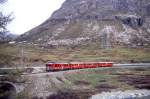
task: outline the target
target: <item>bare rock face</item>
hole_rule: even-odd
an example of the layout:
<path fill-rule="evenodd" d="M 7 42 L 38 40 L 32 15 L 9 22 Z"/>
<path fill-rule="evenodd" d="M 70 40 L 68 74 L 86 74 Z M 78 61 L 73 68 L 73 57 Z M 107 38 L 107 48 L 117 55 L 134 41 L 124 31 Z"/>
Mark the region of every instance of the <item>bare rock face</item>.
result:
<path fill-rule="evenodd" d="M 63 4 L 61 8 L 53 13 L 52 16 L 39 26 L 38 26 L 26 33 L 20 36 L 17 40 L 20 41 L 26 41 L 36 43 L 42 45 L 48 46 L 71 45 L 77 45 L 83 43 L 95 42 L 97 40 L 107 43 L 108 39 L 110 44 L 116 46 L 114 45 L 143 46 L 149 46 L 150 44 L 150 0 L 66 0 Z M 106 35 L 106 37 L 102 36 Z"/>

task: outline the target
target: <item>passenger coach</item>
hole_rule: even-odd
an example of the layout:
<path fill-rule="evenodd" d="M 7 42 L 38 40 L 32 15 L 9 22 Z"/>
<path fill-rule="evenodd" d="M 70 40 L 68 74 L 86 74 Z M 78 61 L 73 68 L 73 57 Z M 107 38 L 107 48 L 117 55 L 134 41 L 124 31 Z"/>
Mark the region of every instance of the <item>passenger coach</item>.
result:
<path fill-rule="evenodd" d="M 46 71 L 57 71 L 62 70 L 77 69 L 92 68 L 107 67 L 112 67 L 113 66 L 113 62 L 79 62 L 65 63 L 58 63 L 50 62 L 46 64 Z"/>

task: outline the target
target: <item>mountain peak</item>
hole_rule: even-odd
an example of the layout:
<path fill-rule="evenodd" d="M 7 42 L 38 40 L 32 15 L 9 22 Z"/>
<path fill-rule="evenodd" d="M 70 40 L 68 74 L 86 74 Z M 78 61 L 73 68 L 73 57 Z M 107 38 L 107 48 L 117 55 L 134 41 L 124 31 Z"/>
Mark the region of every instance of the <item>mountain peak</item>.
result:
<path fill-rule="evenodd" d="M 150 8 L 150 0 L 66 0 L 63 4 L 61 8 L 54 12 L 51 17 L 44 22 L 44 23 L 37 27 L 24 34 L 17 39 L 18 40 L 20 41 L 27 40 L 30 42 L 38 43 L 39 44 L 43 44 L 47 46 L 56 45 L 77 45 L 83 43 L 87 43 L 87 41 L 91 42 L 95 42 L 98 39 L 102 38 L 103 34 L 106 34 L 102 31 L 107 27 L 111 27 L 113 31 L 112 30 L 109 34 L 112 36 L 109 36 L 110 41 L 109 41 L 111 45 L 143 45 L 143 41 L 146 45 L 148 43 L 149 37 L 145 38 L 146 35 L 149 35 L 150 31 L 149 28 L 150 28 L 149 24 Z"/>

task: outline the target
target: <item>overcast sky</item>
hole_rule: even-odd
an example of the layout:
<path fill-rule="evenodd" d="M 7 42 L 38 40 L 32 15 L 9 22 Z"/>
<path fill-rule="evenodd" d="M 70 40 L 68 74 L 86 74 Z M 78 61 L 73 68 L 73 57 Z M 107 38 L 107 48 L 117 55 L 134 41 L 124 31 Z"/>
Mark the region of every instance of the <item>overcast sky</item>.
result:
<path fill-rule="evenodd" d="M 36 26 L 37 26 L 43 22 L 51 16 L 52 12 L 53 12 L 62 6 L 60 5 L 66 0 L 8 0 L 8 2 L 4 4 L 6 5 L 1 6 L 1 8 L 0 9 L 6 12 L 7 13 L 13 12 L 13 16 L 16 18 L 8 25 L 8 29 L 13 33 L 17 34 L 21 34 L 35 27 Z"/>

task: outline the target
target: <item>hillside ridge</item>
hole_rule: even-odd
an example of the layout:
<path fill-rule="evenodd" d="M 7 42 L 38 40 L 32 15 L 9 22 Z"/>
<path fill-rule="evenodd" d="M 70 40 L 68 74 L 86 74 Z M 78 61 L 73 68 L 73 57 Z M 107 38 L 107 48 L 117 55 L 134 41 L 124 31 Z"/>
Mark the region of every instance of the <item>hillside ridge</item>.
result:
<path fill-rule="evenodd" d="M 44 22 L 40 25 L 29 31 L 25 33 L 18 38 L 17 37 L 17 41 L 25 41 L 34 43 L 45 46 L 58 46 L 63 45 L 61 46 L 68 45 L 66 46 L 84 44 L 97 41 L 104 45 L 109 45 L 114 46 L 118 45 L 139 46 L 149 46 L 150 38 L 150 0 L 67 0 L 62 4 L 61 8 L 54 12 L 51 17 Z"/>

